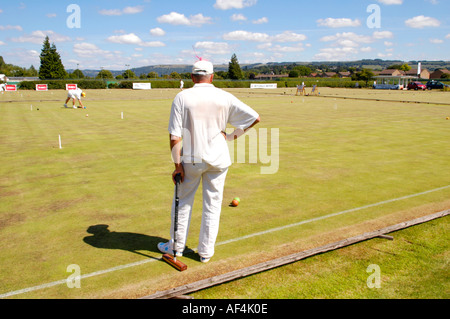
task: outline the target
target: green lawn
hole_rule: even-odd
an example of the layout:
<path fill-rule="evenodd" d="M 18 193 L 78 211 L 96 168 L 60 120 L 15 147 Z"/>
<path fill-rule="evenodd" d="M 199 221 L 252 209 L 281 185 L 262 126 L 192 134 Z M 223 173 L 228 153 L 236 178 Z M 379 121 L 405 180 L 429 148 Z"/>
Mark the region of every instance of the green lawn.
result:
<path fill-rule="evenodd" d="M 230 169 L 227 180 L 216 254 L 209 264 L 201 264 L 194 252 L 182 258 L 189 268 L 187 272 L 177 273 L 161 260 L 155 243 L 168 238 L 169 214 L 173 191 L 170 175 L 172 167 L 169 149 L 167 126 L 171 102 L 178 90 L 154 90 L 150 91 L 112 90 L 88 91 L 85 110 L 63 109 L 64 91 L 6 93 L 0 96 L 0 250 L 0 295 L 32 287 L 40 288 L 14 295 L 10 298 L 134 298 L 252 264 L 257 256 L 259 261 L 294 252 L 449 208 L 450 187 L 428 193 L 278 230 L 273 229 L 347 210 L 440 188 L 450 185 L 450 173 L 448 167 L 450 131 L 450 107 L 442 105 L 339 99 L 332 96 L 362 97 L 376 94 L 379 99 L 414 99 L 421 101 L 446 102 L 448 92 L 382 92 L 366 90 L 322 89 L 320 97 L 294 97 L 295 90 L 257 91 L 238 89 L 231 91 L 259 112 L 262 120 L 254 133 L 261 136 L 264 128 L 271 135 L 277 128 L 280 138 L 267 148 L 278 147 L 279 157 L 273 156 L 268 163 L 236 163 Z M 79 265 L 83 277 L 80 288 L 70 289 L 60 282 L 68 277 L 67 267 L 73 264 Z M 192 219 L 188 246 L 195 250 L 200 226 L 201 206 L 197 200 Z M 227 205 L 236 195 L 242 199 L 238 208 L 232 208 Z M 275 174 L 261 174 L 261 170 L 272 165 L 277 169 Z M 62 149 L 57 144 L 61 135 Z"/>
<path fill-rule="evenodd" d="M 378 238 L 330 252 L 311 257 L 295 263 L 191 294 L 196 299 L 337 299 L 448 299 L 450 295 L 450 280 L 448 271 L 450 260 L 449 254 L 450 250 L 448 238 L 449 218 L 445 217 L 440 219 L 389 234 L 394 237 L 393 241 Z M 379 287 L 367 285 L 375 283 L 375 279 L 368 277 L 374 274 L 373 270 L 367 268 L 373 265 L 379 266 Z"/>

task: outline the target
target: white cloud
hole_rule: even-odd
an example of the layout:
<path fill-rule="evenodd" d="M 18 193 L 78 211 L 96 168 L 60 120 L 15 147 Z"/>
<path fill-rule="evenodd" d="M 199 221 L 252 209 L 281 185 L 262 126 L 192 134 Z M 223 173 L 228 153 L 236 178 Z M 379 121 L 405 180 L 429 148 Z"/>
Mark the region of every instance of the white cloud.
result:
<path fill-rule="evenodd" d="M 244 15 L 240 14 L 233 14 L 230 19 L 233 21 L 246 21 L 247 19 Z"/>
<path fill-rule="evenodd" d="M 373 52 L 373 48 L 367 46 L 361 47 L 361 45 L 375 42 L 377 40 L 389 38 L 393 38 L 393 33 L 389 31 L 384 31 L 380 32 L 374 32 L 373 36 L 359 35 L 353 32 L 349 32 L 337 33 L 333 35 L 322 37 L 319 41 L 326 42 L 331 42 L 330 47 L 319 50 L 321 51 L 313 57 L 318 60 L 325 60 L 329 61 L 346 60 L 352 59 L 355 55 L 361 52 L 366 53 Z M 390 46 L 390 42 L 385 41 L 385 46 Z"/>
<path fill-rule="evenodd" d="M 74 64 L 79 63 L 85 68 L 97 68 L 101 67 L 107 69 L 123 69 L 125 63 L 129 63 L 132 58 L 128 57 L 124 57 L 122 52 L 117 50 L 113 51 L 104 50 L 100 48 L 95 44 L 91 43 L 84 42 L 74 44 L 73 51 L 78 57 L 82 61 L 78 61 L 73 59 L 67 61 Z"/>
<path fill-rule="evenodd" d="M 208 24 L 212 23 L 212 18 L 203 16 L 202 14 L 198 14 L 196 15 L 190 16 L 190 21 L 191 25 L 196 26 L 200 26 L 204 24 Z"/>
<path fill-rule="evenodd" d="M 123 14 L 136 14 L 142 12 L 144 8 L 143 6 L 137 6 L 133 7 L 127 6 L 129 7 L 125 7 L 123 10 L 117 9 L 103 9 L 98 12 L 102 15 L 113 16 L 119 16 Z"/>
<path fill-rule="evenodd" d="M 335 18 L 328 18 L 326 19 L 321 19 L 317 20 L 318 25 L 333 28 L 352 27 L 356 27 L 361 26 L 361 21 L 357 19 L 356 20 L 352 20 L 347 18 L 333 19 Z"/>
<path fill-rule="evenodd" d="M 450 39 L 450 34 L 447 34 L 445 38 L 448 39 Z"/>
<path fill-rule="evenodd" d="M 165 23 L 173 25 L 190 25 L 190 22 L 188 18 L 183 14 L 182 14 L 175 12 L 171 12 L 170 14 L 164 15 L 157 18 L 158 23 Z"/>
<path fill-rule="evenodd" d="M 136 34 L 132 33 L 128 34 L 121 35 L 115 36 L 111 36 L 107 38 L 108 41 L 113 43 L 126 44 L 133 44 L 137 45 L 141 43 L 142 43 L 142 41 Z"/>
<path fill-rule="evenodd" d="M 344 61 L 352 59 L 352 55 L 356 55 L 359 51 L 355 48 L 351 47 L 345 47 L 343 48 L 328 48 L 320 49 L 320 53 L 317 54 L 313 57 L 317 60 L 334 61 Z"/>
<path fill-rule="evenodd" d="M 365 53 L 372 52 L 373 50 L 373 48 L 369 47 L 364 47 L 360 49 L 360 51 Z"/>
<path fill-rule="evenodd" d="M 268 23 L 269 21 L 267 17 L 262 17 L 262 18 L 252 21 L 253 24 L 261 24 Z"/>
<path fill-rule="evenodd" d="M 358 35 L 352 32 L 345 32 L 343 33 L 339 33 L 335 34 L 335 35 L 322 37 L 320 40 L 324 42 L 328 42 L 342 40 L 350 40 L 357 43 L 369 43 L 373 42 L 373 38 L 369 36 Z"/>
<path fill-rule="evenodd" d="M 258 49 L 263 50 L 267 50 L 272 47 L 272 43 L 268 42 L 260 44 L 257 45 L 257 47 Z"/>
<path fill-rule="evenodd" d="M 143 6 L 138 6 L 132 7 L 128 6 L 123 9 L 123 13 L 126 14 L 136 14 L 142 12 L 144 8 Z"/>
<path fill-rule="evenodd" d="M 375 31 L 373 34 L 373 38 L 378 40 L 379 39 L 387 39 L 395 37 L 391 31 Z"/>
<path fill-rule="evenodd" d="M 241 30 L 225 33 L 223 36 L 223 40 L 236 41 L 240 41 L 263 42 L 297 42 L 306 40 L 308 38 L 302 34 L 298 34 L 290 31 L 286 31 L 280 34 L 274 36 L 270 36 L 265 33 L 257 33 Z"/>
<path fill-rule="evenodd" d="M 401 5 L 403 2 L 403 0 L 379 0 L 377 1 L 383 4 L 390 5 Z"/>
<path fill-rule="evenodd" d="M 21 26 L 17 25 L 13 26 L 14 25 L 5 25 L 7 26 L 0 25 L 0 30 L 2 31 L 6 30 L 10 30 L 23 31 L 23 28 Z"/>
<path fill-rule="evenodd" d="M 78 43 L 74 45 L 73 50 L 76 55 L 83 58 L 87 58 L 103 56 L 108 56 L 112 54 L 108 51 L 103 50 L 98 47 L 94 44 L 83 42 L 85 43 Z"/>
<path fill-rule="evenodd" d="M 165 23 L 173 25 L 199 26 L 206 24 L 211 23 L 212 19 L 213 18 L 203 16 L 203 14 L 192 15 L 188 18 L 183 14 L 182 14 L 175 12 L 170 12 L 172 13 L 168 14 L 158 17 L 157 20 L 160 23 Z"/>
<path fill-rule="evenodd" d="M 22 36 L 17 38 L 12 38 L 12 41 L 21 43 L 28 42 L 38 44 L 42 44 L 44 41 L 46 36 L 48 36 L 50 41 L 50 43 L 57 42 L 64 42 L 71 41 L 71 38 L 67 36 L 61 35 L 50 30 L 45 31 L 37 30 L 30 33 L 32 34 Z"/>
<path fill-rule="evenodd" d="M 237 9 L 241 9 L 255 5 L 257 2 L 257 0 L 216 0 L 216 3 L 214 4 L 214 8 L 222 10 Z"/>
<path fill-rule="evenodd" d="M 159 41 L 152 41 L 150 42 L 143 42 L 139 43 L 140 46 L 147 47 L 164 47 L 166 46 L 163 42 Z"/>
<path fill-rule="evenodd" d="M 166 45 L 162 42 L 158 41 L 150 42 L 145 42 L 135 34 L 133 33 L 129 33 L 131 34 L 125 34 L 121 35 L 111 36 L 107 38 L 107 41 L 114 43 L 122 44 L 126 44 L 137 45 L 145 47 L 162 47 Z"/>
<path fill-rule="evenodd" d="M 405 21 L 405 25 L 412 28 L 417 28 L 421 29 L 427 27 L 439 27 L 441 23 L 440 21 L 434 18 L 421 15 L 420 15 Z"/>
<path fill-rule="evenodd" d="M 111 16 L 118 16 L 122 15 L 122 11 L 118 9 L 103 9 L 98 12 L 102 15 Z"/>
<path fill-rule="evenodd" d="M 224 34 L 223 37 L 224 40 L 239 41 L 265 42 L 269 41 L 270 37 L 268 34 L 264 33 L 255 33 L 246 31 L 238 30 L 239 31 L 234 31 Z"/>
<path fill-rule="evenodd" d="M 5 45 L 7 44 L 2 41 L 0 41 L 0 45 Z"/>
<path fill-rule="evenodd" d="M 277 42 L 297 42 L 304 41 L 308 38 L 303 34 L 298 34 L 290 31 L 286 31 L 281 34 L 279 34 L 275 36 L 273 36 L 271 40 Z"/>
<path fill-rule="evenodd" d="M 444 41 L 440 39 L 430 39 L 430 43 L 437 44 L 442 44 Z"/>
<path fill-rule="evenodd" d="M 284 53 L 299 52 L 304 51 L 304 48 L 301 42 L 300 44 L 299 44 L 292 46 L 286 46 L 276 45 L 272 47 L 268 48 L 268 51 L 275 52 Z"/>
<path fill-rule="evenodd" d="M 344 47 L 359 47 L 360 44 L 350 39 L 340 38 L 342 39 L 339 39 L 331 45 L 335 47 L 337 46 Z"/>
<path fill-rule="evenodd" d="M 45 15 L 49 18 L 53 18 L 57 17 L 57 14 L 55 13 L 49 13 Z"/>
<path fill-rule="evenodd" d="M 38 51 L 34 50 L 30 50 L 22 48 L 15 48 L 11 51 L 2 52 L 2 54 L 6 61 L 11 61 L 10 63 L 17 65 L 29 67 L 31 65 L 37 66 L 38 68 L 40 61 L 40 57 L 39 59 L 40 54 Z"/>
<path fill-rule="evenodd" d="M 227 54 L 231 52 L 231 50 L 229 44 L 225 42 L 213 42 L 206 41 L 202 42 L 197 42 L 194 46 L 195 50 L 196 49 L 202 50 L 205 53 L 210 55 L 214 55 L 214 54 L 218 55 L 223 54 Z"/>
<path fill-rule="evenodd" d="M 166 34 L 164 30 L 160 28 L 154 28 L 150 30 L 150 34 L 154 36 L 164 36 Z"/>

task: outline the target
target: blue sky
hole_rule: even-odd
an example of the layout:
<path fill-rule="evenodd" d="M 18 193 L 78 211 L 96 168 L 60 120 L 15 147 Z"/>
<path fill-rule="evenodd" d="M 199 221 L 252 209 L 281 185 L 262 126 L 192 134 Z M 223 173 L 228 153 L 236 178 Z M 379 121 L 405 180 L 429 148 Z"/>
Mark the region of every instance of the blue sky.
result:
<path fill-rule="evenodd" d="M 196 60 L 194 52 L 216 64 L 227 63 L 234 52 L 241 63 L 341 61 L 362 59 L 411 60 L 450 60 L 450 0 L 275 0 L 170 0 L 166 1 L 150 0 L 125 1 L 111 0 L 71 1 L 57 0 L 42 1 L 30 0 L 0 2 L 0 54 L 6 62 L 26 67 L 32 65 L 39 68 L 39 56 L 45 34 L 55 44 L 66 68 L 121 70 L 127 68 L 163 64 L 190 64 Z"/>

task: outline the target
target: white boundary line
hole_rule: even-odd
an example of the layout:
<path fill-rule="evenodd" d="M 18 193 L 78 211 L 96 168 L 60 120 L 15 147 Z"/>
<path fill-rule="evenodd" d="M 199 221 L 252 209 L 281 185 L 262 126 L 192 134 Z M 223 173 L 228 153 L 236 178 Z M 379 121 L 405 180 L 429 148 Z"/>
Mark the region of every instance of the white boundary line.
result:
<path fill-rule="evenodd" d="M 418 193 L 397 198 L 384 201 L 334 213 L 283 226 L 263 231 L 216 243 L 216 246 L 224 245 L 246 239 L 270 233 L 290 228 L 309 223 L 344 214 L 382 205 L 393 202 L 412 198 L 450 188 L 450 185 Z M 107 269 L 94 272 L 80 276 L 80 279 L 84 279 L 112 272 L 145 264 L 156 261 L 161 259 L 146 259 L 144 260 Z M 60 280 L 48 283 L 2 294 L 0 294 L 0 298 L 5 298 L 51 287 L 67 283 L 67 279 Z"/>

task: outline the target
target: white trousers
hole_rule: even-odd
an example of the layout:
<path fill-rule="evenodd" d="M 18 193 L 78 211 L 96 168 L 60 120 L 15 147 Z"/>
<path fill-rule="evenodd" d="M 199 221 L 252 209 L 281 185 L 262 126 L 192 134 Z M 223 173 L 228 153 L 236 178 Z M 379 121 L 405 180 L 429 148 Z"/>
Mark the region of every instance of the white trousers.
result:
<path fill-rule="evenodd" d="M 223 195 L 224 186 L 228 168 L 223 169 L 219 169 L 205 163 L 197 163 L 193 164 L 183 164 L 185 174 L 184 181 L 178 187 L 179 204 L 178 221 L 178 229 L 176 239 L 176 247 L 177 252 L 182 252 L 185 248 L 189 229 L 195 194 L 201 181 L 203 194 L 203 208 L 201 225 L 198 248 L 198 253 L 201 257 L 210 258 L 214 255 L 214 248 L 218 233 Z M 173 231 L 175 206 L 175 195 L 172 206 L 172 211 L 171 244 L 174 237 Z"/>

